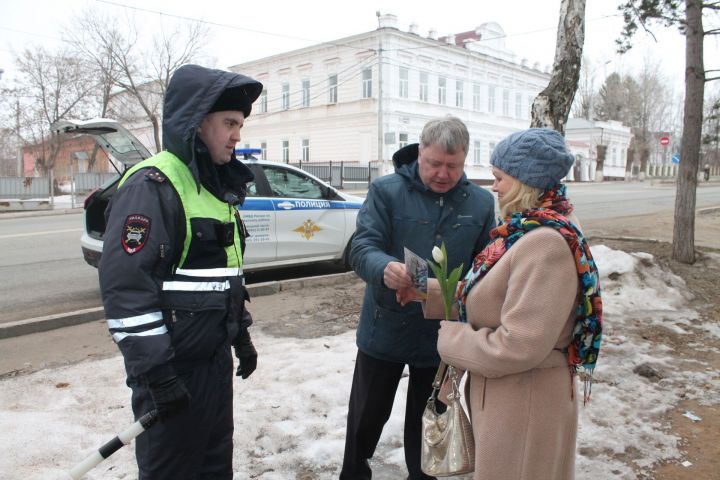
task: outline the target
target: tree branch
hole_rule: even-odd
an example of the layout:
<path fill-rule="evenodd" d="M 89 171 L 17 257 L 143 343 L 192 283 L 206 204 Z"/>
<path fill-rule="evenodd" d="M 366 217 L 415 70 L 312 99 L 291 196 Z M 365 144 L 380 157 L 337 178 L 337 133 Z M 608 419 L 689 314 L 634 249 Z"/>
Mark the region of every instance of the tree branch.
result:
<path fill-rule="evenodd" d="M 720 80 L 720 76 L 717 77 L 705 78 L 705 83 L 712 82 L 710 81 Z"/>
<path fill-rule="evenodd" d="M 649 29 L 646 25 L 645 19 L 642 16 L 640 12 L 637 7 L 636 7 L 633 3 L 632 8 L 634 11 L 636 18 L 639 20 L 640 24 L 647 34 L 649 34 L 655 41 L 657 44 L 657 39 L 653 33 Z"/>

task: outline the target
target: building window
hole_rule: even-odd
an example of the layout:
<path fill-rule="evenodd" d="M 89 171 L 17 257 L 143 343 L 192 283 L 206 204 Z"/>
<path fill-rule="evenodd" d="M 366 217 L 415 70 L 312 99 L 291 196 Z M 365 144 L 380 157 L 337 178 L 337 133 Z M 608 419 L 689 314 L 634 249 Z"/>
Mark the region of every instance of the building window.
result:
<path fill-rule="evenodd" d="M 475 140 L 473 144 L 473 163 L 477 165 L 481 165 L 481 141 L 479 140 Z"/>
<path fill-rule="evenodd" d="M 463 81 L 458 79 L 457 81 L 456 79 L 456 106 L 461 108 L 463 107 L 464 99 L 464 86 Z"/>
<path fill-rule="evenodd" d="M 428 100 L 428 92 L 429 88 L 428 83 L 428 72 L 420 72 L 420 82 L 419 97 L 420 101 L 427 102 Z"/>
<path fill-rule="evenodd" d="M 496 144 L 495 142 L 489 142 L 488 149 L 488 165 L 490 162 L 490 160 L 493 152 L 495 148 Z"/>
<path fill-rule="evenodd" d="M 503 116 L 509 116 L 509 100 L 510 94 L 509 90 L 505 89 L 503 89 L 503 107 L 502 105 Z"/>
<path fill-rule="evenodd" d="M 408 98 L 409 90 L 409 72 L 407 68 L 399 67 L 399 98 Z"/>
<path fill-rule="evenodd" d="M 282 110 L 288 110 L 289 108 L 289 84 L 287 83 L 283 83 L 285 84 L 282 84 L 281 107 Z"/>
<path fill-rule="evenodd" d="M 282 143 L 282 161 L 285 163 L 289 163 L 289 140 L 283 140 Z"/>
<path fill-rule="evenodd" d="M 303 139 L 302 142 L 302 153 L 301 157 L 303 162 L 307 162 L 310 160 L 309 149 L 309 139 Z"/>
<path fill-rule="evenodd" d="M 263 89 L 260 96 L 260 113 L 267 113 L 268 109 L 268 101 L 267 90 Z"/>
<path fill-rule="evenodd" d="M 399 133 L 399 148 L 402 148 L 408 145 L 408 134 L 406 133 Z"/>
<path fill-rule="evenodd" d="M 264 141 L 260 143 L 261 153 L 261 159 L 263 160 L 267 160 L 267 143 L 268 142 Z"/>
<path fill-rule="evenodd" d="M 495 113 L 495 86 L 490 85 L 492 86 L 488 86 L 488 112 L 493 113 Z"/>
<path fill-rule="evenodd" d="M 338 100 L 337 91 L 337 75 L 332 75 L 328 77 L 328 103 L 332 104 L 336 104 Z"/>
<path fill-rule="evenodd" d="M 478 111 L 482 110 L 481 109 L 481 86 L 478 84 L 474 84 L 473 87 L 473 110 Z"/>
<path fill-rule="evenodd" d="M 520 93 L 516 93 L 515 100 L 515 117 L 519 119 L 524 118 L 523 113 L 523 95 Z"/>
<path fill-rule="evenodd" d="M 301 85 L 302 97 L 302 106 L 305 107 L 309 107 L 310 105 L 310 81 L 306 79 L 302 81 Z"/>
<path fill-rule="evenodd" d="M 372 98 L 372 69 L 368 68 L 363 70 L 362 75 L 362 98 Z"/>
<path fill-rule="evenodd" d="M 445 77 L 438 77 L 438 103 L 442 105 L 446 105 L 446 98 L 447 82 Z"/>

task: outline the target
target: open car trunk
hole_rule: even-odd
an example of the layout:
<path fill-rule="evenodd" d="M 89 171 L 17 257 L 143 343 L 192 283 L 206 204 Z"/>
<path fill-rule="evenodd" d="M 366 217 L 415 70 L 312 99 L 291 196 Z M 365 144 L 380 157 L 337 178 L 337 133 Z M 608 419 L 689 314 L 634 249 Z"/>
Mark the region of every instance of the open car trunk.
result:
<path fill-rule="evenodd" d="M 125 170 L 145 159 L 152 155 L 136 137 L 116 121 L 109 119 L 98 118 L 83 121 L 75 120 L 61 120 L 52 125 L 52 129 L 59 134 L 72 135 L 89 135 L 94 139 L 99 148 L 103 150 L 111 160 L 112 165 L 118 172 L 118 177 L 104 184 L 94 191 L 86 198 L 84 206 L 86 212 L 85 216 L 86 232 L 89 237 L 102 241 L 106 227 L 104 213 L 110 199 L 115 192 L 121 175 Z"/>

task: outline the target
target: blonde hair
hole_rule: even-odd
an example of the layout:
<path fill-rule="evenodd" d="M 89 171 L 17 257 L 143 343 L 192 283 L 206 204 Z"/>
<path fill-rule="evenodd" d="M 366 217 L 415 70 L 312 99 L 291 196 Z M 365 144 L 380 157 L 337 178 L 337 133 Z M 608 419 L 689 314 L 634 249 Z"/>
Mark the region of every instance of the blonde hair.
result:
<path fill-rule="evenodd" d="M 545 189 L 528 186 L 515 178 L 515 183 L 506 194 L 503 195 L 502 202 L 500 206 L 500 215 L 504 217 L 517 212 L 521 212 L 527 209 L 540 207 L 540 199 Z"/>

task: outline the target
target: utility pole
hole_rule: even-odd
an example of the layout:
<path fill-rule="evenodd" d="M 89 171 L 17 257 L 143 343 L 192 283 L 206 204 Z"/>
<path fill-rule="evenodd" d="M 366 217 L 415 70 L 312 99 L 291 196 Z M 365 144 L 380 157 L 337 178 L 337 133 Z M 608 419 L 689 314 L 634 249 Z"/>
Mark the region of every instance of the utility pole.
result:
<path fill-rule="evenodd" d="M 384 169 L 383 146 L 384 145 L 383 132 L 383 116 L 382 101 L 383 97 L 382 86 L 382 33 L 382 25 L 379 23 L 378 34 L 378 111 L 377 115 L 378 127 L 378 155 L 379 165 L 381 169 L 381 173 Z M 381 16 L 380 11 L 375 11 L 379 21 Z"/>
<path fill-rule="evenodd" d="M 16 113 L 15 111 L 16 127 L 15 136 L 18 141 L 17 154 L 17 177 L 24 177 L 23 158 L 22 151 L 23 143 L 20 136 L 20 112 L 19 99 L 20 98 L 16 97 Z"/>

